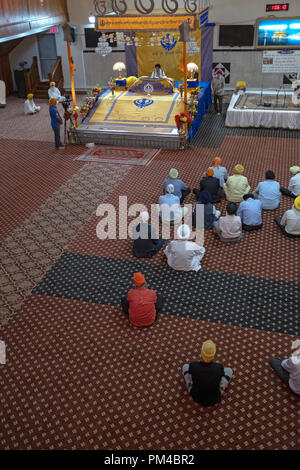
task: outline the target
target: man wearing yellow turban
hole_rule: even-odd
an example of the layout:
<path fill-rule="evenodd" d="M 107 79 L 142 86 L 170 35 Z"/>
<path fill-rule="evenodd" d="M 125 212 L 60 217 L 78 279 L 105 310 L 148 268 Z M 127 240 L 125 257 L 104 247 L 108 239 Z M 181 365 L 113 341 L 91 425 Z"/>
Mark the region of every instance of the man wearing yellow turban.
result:
<path fill-rule="evenodd" d="M 49 101 L 51 98 L 55 98 L 57 102 L 58 103 L 64 101 L 65 101 L 66 98 L 63 95 L 62 97 L 60 90 L 54 85 L 56 85 L 55 82 L 50 82 L 50 87 L 48 90 Z"/>
<path fill-rule="evenodd" d="M 36 113 L 40 111 L 40 106 L 36 106 L 34 102 L 33 97 L 34 96 L 31 92 L 27 95 L 27 99 L 24 104 L 24 111 L 25 115 L 31 114 L 31 115 Z"/>
<path fill-rule="evenodd" d="M 230 176 L 227 181 L 224 185 L 223 188 L 225 195 L 226 199 L 230 202 L 242 202 L 244 195 L 249 193 L 250 189 L 250 186 L 246 177 L 243 176 L 244 168 L 242 164 L 237 164 L 234 168 L 234 175 Z"/>

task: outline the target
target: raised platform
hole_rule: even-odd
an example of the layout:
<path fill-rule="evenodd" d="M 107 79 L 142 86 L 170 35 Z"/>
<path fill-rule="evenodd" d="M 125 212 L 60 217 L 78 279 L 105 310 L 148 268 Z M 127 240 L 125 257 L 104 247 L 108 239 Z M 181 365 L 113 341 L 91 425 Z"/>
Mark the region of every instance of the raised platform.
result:
<path fill-rule="evenodd" d="M 128 91 L 115 92 L 113 96 L 110 90 L 106 90 L 101 96 L 97 104 L 87 118 L 81 123 L 76 132 L 77 139 L 82 143 L 93 142 L 97 144 L 106 144 L 119 146 L 142 147 L 177 149 L 180 147 L 180 140 L 175 122 L 175 116 L 184 110 L 183 100 L 178 92 L 167 95 L 153 95 L 149 96 L 134 94 Z"/>
<path fill-rule="evenodd" d="M 270 89 L 262 91 L 255 89 L 249 89 L 244 95 L 233 94 L 230 104 L 227 111 L 225 125 L 228 127 L 255 127 L 291 129 L 300 129 L 300 107 L 295 106 L 291 101 L 292 91 L 278 92 L 279 91 Z"/>

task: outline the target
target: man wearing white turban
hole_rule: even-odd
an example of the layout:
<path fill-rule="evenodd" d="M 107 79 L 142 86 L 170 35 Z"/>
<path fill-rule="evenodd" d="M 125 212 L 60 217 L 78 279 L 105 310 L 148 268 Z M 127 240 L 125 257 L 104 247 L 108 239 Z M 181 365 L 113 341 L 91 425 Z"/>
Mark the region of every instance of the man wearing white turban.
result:
<path fill-rule="evenodd" d="M 178 228 L 177 233 L 179 240 L 174 240 L 170 242 L 164 251 L 167 257 L 167 261 L 169 266 L 176 270 L 187 271 L 199 271 L 201 268 L 200 262 L 203 257 L 205 252 L 205 248 L 200 246 L 194 242 L 188 240 L 191 232 L 189 226 L 184 224 Z"/>

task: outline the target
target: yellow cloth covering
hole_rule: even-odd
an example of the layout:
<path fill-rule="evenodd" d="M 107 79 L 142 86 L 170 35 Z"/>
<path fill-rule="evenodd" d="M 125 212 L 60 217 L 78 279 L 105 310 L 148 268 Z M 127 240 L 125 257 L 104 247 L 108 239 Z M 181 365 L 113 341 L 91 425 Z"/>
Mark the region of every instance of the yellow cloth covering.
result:
<path fill-rule="evenodd" d="M 152 125 L 156 124 L 160 126 L 176 127 L 175 116 L 184 110 L 183 100 L 180 97 L 180 93 L 175 93 L 172 95 L 154 95 L 149 97 L 144 95 L 133 94 L 126 92 L 115 92 L 115 97 L 109 93 L 104 96 L 98 108 L 90 119 L 89 123 L 110 123 L 139 124 Z M 148 106 L 141 108 L 133 103 L 137 100 L 153 100 L 153 103 Z"/>

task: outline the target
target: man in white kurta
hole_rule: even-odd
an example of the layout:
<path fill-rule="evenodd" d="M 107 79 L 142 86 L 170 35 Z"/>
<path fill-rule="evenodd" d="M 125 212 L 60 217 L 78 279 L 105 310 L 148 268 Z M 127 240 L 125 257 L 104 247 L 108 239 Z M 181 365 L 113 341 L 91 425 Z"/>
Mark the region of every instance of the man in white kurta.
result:
<path fill-rule="evenodd" d="M 55 86 L 55 82 L 51 82 L 50 85 L 50 89 L 49 87 L 48 92 L 49 100 L 53 98 L 55 98 L 58 104 L 59 101 L 60 102 L 65 101 L 65 97 L 61 95 L 61 93 L 59 89 Z"/>
<path fill-rule="evenodd" d="M 33 93 L 32 95 L 31 93 L 27 95 L 27 99 L 24 104 L 24 111 L 25 115 L 32 114 L 34 114 L 40 111 L 40 106 L 35 105 L 33 98 Z"/>
<path fill-rule="evenodd" d="M 6 105 L 6 89 L 5 82 L 1 80 L 0 81 L 0 107 L 5 107 Z"/>
<path fill-rule="evenodd" d="M 169 243 L 164 252 L 167 257 L 167 261 L 169 266 L 176 270 L 185 271 L 199 271 L 201 268 L 200 262 L 203 257 L 205 252 L 205 248 L 200 246 L 194 242 L 188 240 L 190 236 L 190 229 L 188 225 L 184 224 L 178 228 L 177 233 L 179 240 L 174 240 Z"/>

